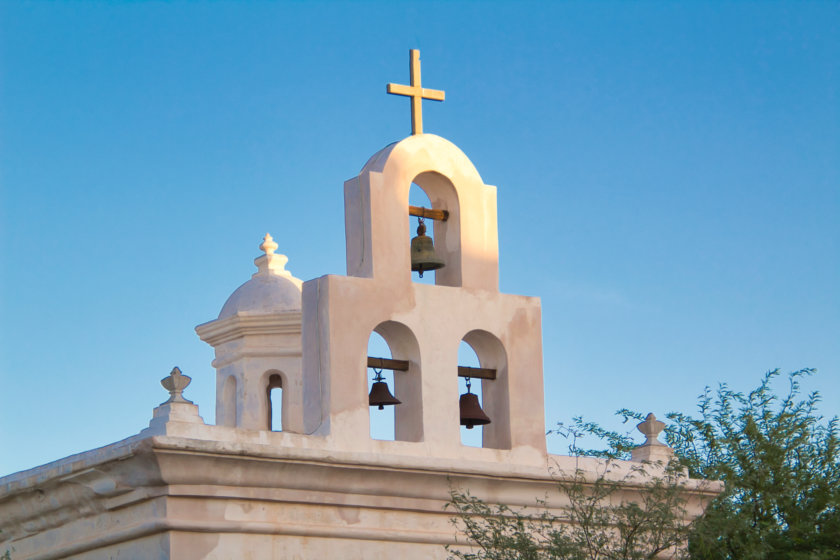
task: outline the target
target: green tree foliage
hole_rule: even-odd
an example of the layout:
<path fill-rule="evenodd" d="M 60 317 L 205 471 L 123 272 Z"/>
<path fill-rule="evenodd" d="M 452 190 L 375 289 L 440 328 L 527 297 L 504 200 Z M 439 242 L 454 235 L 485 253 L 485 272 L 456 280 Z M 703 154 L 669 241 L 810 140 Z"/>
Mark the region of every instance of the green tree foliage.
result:
<path fill-rule="evenodd" d="M 748 393 L 735 392 L 724 383 L 714 392 L 707 387 L 698 400 L 698 410 L 695 416 L 678 412 L 668 413 L 665 439 L 692 477 L 725 481 L 725 491 L 709 505 L 704 516 L 695 523 L 689 541 L 692 558 L 708 560 L 816 560 L 840 558 L 840 453 L 837 418 L 825 419 L 818 413 L 819 393 L 802 394 L 801 379 L 814 373 L 814 369 L 804 369 L 787 374 L 787 390 L 780 395 L 772 389 L 781 376 L 779 369 L 767 372 L 756 389 Z M 635 444 L 629 435 L 606 430 L 594 423 L 575 417 L 573 429 L 599 438 L 607 444 L 607 449 L 582 449 L 573 440 L 572 451 L 577 454 L 607 457 L 626 458 Z M 643 419 L 643 414 L 625 409 L 617 413 L 625 419 Z"/>
<path fill-rule="evenodd" d="M 726 490 L 709 507 L 692 534 L 689 547 L 693 557 L 713 560 L 722 559 L 811 560 L 840 558 L 840 451 L 836 417 L 826 422 L 817 412 L 819 396 L 816 392 L 802 396 L 800 380 L 814 371 L 806 368 L 788 375 L 789 387 L 785 396 L 774 394 L 771 385 L 780 375 L 779 370 L 769 371 L 756 389 L 747 394 L 738 393 L 723 385 L 714 393 L 708 390 L 700 397 L 697 416 L 675 413 L 668 414 L 670 424 L 666 430 L 666 440 L 693 477 L 726 481 Z"/>
<path fill-rule="evenodd" d="M 801 380 L 815 371 L 804 369 L 787 375 L 788 389 L 778 395 L 772 387 L 782 377 L 778 369 L 767 373 L 757 388 L 748 393 L 735 392 L 723 383 L 715 392 L 707 388 L 699 398 L 697 415 L 674 412 L 667 414 L 666 441 L 674 450 L 680 465 L 688 469 L 691 477 L 725 481 L 725 491 L 710 503 L 704 515 L 689 527 L 687 551 L 692 559 L 713 560 L 817 560 L 840 559 L 840 443 L 837 418 L 825 419 L 818 413 L 819 393 L 802 394 Z M 611 431 L 577 417 L 571 427 L 560 425 L 558 432 L 596 436 L 607 448 L 586 449 L 578 445 L 578 437 L 573 438 L 570 448 L 573 454 L 616 459 L 625 459 L 636 444 L 630 435 Z M 456 556 L 460 558 L 490 559 L 537 558 L 595 558 L 566 552 L 562 555 Z M 499 521 L 506 520 L 514 524 L 510 527 L 528 529 L 526 520 L 506 512 L 495 512 Z M 644 414 L 624 409 L 617 413 L 626 420 L 642 420 Z M 472 506 L 465 512 L 485 515 L 493 512 Z M 552 542 L 536 531 L 541 549 Z M 569 520 L 584 525 L 592 522 L 585 516 Z M 479 532 L 468 530 L 467 535 L 478 543 Z M 493 527 L 494 534 L 507 535 L 500 527 Z M 525 532 L 511 534 L 522 540 L 527 536 Z M 485 540 L 485 544 L 492 548 L 493 542 Z"/>
<path fill-rule="evenodd" d="M 452 521 L 467 538 L 468 547 L 448 547 L 451 560 L 633 560 L 653 559 L 664 551 L 672 552 L 686 541 L 689 528 L 683 521 L 685 495 L 678 482 L 678 471 L 671 467 L 653 477 L 646 477 L 643 464 L 636 466 L 625 477 L 617 478 L 609 474 L 614 462 L 608 460 L 604 464 L 604 471 L 593 481 L 587 481 L 582 470 L 577 470 L 570 479 L 557 481 L 560 489 L 569 502 L 563 515 L 552 514 L 545 501 L 539 501 L 529 510 L 514 510 L 504 505 L 491 506 L 465 492 L 454 490 L 448 506 L 458 514 Z M 628 479 L 639 475 L 648 479 L 649 483 L 636 489 L 636 496 L 630 500 L 617 499 L 619 493 L 626 491 Z M 681 558 L 678 549 L 675 558 Z"/>

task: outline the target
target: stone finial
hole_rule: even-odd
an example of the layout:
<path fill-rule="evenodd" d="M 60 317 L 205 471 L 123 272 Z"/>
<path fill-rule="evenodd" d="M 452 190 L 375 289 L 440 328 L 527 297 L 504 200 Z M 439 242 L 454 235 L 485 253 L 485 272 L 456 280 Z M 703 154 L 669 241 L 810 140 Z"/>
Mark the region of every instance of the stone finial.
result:
<path fill-rule="evenodd" d="M 272 236 L 267 232 L 262 243 L 259 248 L 264 251 L 266 255 L 270 255 L 274 254 L 274 251 L 278 248 L 278 244 L 274 241 Z"/>
<path fill-rule="evenodd" d="M 643 422 L 638 423 L 637 428 L 646 438 L 644 445 L 655 445 L 664 446 L 664 444 L 658 440 L 658 436 L 665 428 L 665 423 L 657 420 L 653 413 L 649 413 Z"/>
<path fill-rule="evenodd" d="M 182 374 L 178 367 L 174 367 L 169 375 L 161 380 L 161 384 L 170 394 L 170 398 L 154 409 L 153 417 L 149 423 L 149 427 L 142 431 L 142 435 L 159 435 L 174 434 L 183 435 L 177 427 L 189 424 L 204 424 L 203 420 L 198 413 L 198 407 L 190 401 L 183 398 L 182 393 L 191 381 L 190 377 Z"/>
<path fill-rule="evenodd" d="M 284 255 L 274 253 L 279 246 L 267 232 L 259 248 L 265 253 L 254 261 L 259 271 L 252 276 L 271 274 L 291 277 L 291 272 L 285 269 L 285 266 L 288 261 L 288 257 Z"/>
<path fill-rule="evenodd" d="M 192 404 L 191 401 L 184 399 L 182 395 L 183 390 L 191 383 L 191 377 L 182 374 L 180 369 L 177 366 L 172 369 L 171 373 L 160 381 L 161 385 L 170 393 L 170 397 L 167 403 L 179 402 Z"/>
<path fill-rule="evenodd" d="M 646 437 L 646 441 L 631 451 L 631 460 L 638 462 L 648 461 L 655 462 L 667 463 L 673 455 L 673 450 L 663 443 L 658 440 L 658 436 L 665 428 L 665 423 L 657 420 L 653 413 L 649 413 L 643 422 L 637 424 L 637 429 Z"/>

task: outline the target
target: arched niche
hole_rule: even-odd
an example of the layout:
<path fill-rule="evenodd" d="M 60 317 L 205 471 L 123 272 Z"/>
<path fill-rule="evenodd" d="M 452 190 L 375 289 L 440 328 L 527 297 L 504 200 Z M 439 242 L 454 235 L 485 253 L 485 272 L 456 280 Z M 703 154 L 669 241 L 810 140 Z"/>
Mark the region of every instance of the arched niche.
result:
<path fill-rule="evenodd" d="M 410 208 L 411 206 L 429 208 L 433 207 L 431 201 L 423 189 L 412 181 L 409 191 L 408 203 Z M 425 271 L 422 278 L 416 271 L 411 271 L 411 278 L 413 282 L 433 285 L 436 281 L 436 276 L 438 271 Z M 408 245 L 411 246 L 411 243 L 417 235 L 417 231 L 420 221 L 418 217 L 413 216 L 409 218 L 408 237 Z M 434 221 L 429 219 L 425 219 L 426 231 L 426 235 L 430 237 L 434 240 L 435 235 L 434 230 Z"/>
<path fill-rule="evenodd" d="M 400 441 L 422 441 L 423 437 L 422 407 L 422 387 L 419 345 L 413 332 L 404 324 L 393 321 L 385 321 L 376 326 L 373 331 L 385 341 L 393 359 L 407 361 L 409 365 L 407 371 L 395 371 L 393 375 L 393 383 L 390 387 L 394 396 L 400 400 L 401 404 L 394 406 L 394 439 Z M 368 369 L 366 375 L 372 370 Z"/>
<path fill-rule="evenodd" d="M 395 406 L 385 406 L 381 411 L 375 406 L 369 406 L 370 438 L 378 440 L 395 440 Z M 390 348 L 384 338 L 373 330 L 369 335 L 367 355 L 373 357 L 389 359 L 393 357 Z M 395 390 L 394 379 L 395 372 L 387 369 L 381 369 L 382 379 L 387 385 L 392 394 Z M 367 372 L 367 388 L 370 393 L 375 381 L 376 369 L 368 367 Z"/>
<path fill-rule="evenodd" d="M 442 174 L 432 171 L 427 171 L 415 176 L 409 187 L 416 185 L 425 193 L 431 204 L 431 208 L 437 210 L 445 210 L 449 213 L 447 221 L 426 219 L 427 228 L 432 230 L 437 255 L 444 260 L 445 266 L 435 272 L 435 284 L 458 287 L 462 285 L 461 233 L 460 222 L 461 217 L 458 193 L 450 180 Z M 409 223 L 415 227 L 417 219 L 413 218 Z"/>
<path fill-rule="evenodd" d="M 481 402 L 483 410 L 491 419 L 491 423 L 482 427 L 482 447 L 500 449 L 511 449 L 509 378 L 507 353 L 501 341 L 492 333 L 482 330 L 472 330 L 465 335 L 462 340 L 472 348 L 478 358 L 480 367 L 496 370 L 496 379 L 491 380 L 485 379 L 481 381 Z"/>
<path fill-rule="evenodd" d="M 473 447 L 482 447 L 483 443 L 483 433 L 484 425 L 477 425 L 470 429 L 465 426 L 460 426 L 460 440 L 462 445 Z M 477 367 L 481 367 L 479 360 L 474 350 L 469 344 L 462 340 L 459 346 L 458 353 L 458 366 Z M 470 379 L 471 388 L 469 390 L 478 397 L 480 403 L 482 400 L 482 390 L 481 379 Z M 466 378 L 459 377 L 458 381 L 459 393 L 459 397 L 468 390 Z"/>
<path fill-rule="evenodd" d="M 283 388 L 285 384 L 285 377 L 283 373 L 278 370 L 269 370 L 263 374 L 263 383 L 265 390 L 266 430 L 273 431 L 282 431 L 282 427 L 285 423 L 283 417 L 285 410 L 284 402 L 286 398 Z"/>

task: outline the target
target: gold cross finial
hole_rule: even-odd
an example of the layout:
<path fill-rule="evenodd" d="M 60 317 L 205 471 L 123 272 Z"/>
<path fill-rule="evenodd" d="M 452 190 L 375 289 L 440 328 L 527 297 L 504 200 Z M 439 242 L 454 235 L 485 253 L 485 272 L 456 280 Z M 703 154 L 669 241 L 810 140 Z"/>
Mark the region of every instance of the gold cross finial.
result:
<path fill-rule="evenodd" d="M 387 93 L 391 94 L 407 96 L 411 98 L 412 134 L 423 134 L 422 113 L 422 99 L 428 99 L 438 101 L 444 101 L 445 96 L 445 92 L 441 90 L 426 89 L 422 88 L 421 81 L 420 56 L 419 50 L 415 49 L 410 49 L 410 86 L 391 83 L 387 84 Z"/>

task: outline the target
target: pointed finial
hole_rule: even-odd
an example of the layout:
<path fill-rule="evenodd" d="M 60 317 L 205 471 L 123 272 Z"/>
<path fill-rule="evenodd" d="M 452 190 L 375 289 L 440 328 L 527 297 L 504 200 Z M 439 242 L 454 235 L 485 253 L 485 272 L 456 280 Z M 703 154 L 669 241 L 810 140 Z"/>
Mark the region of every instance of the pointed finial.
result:
<path fill-rule="evenodd" d="M 172 370 L 169 375 L 160 381 L 161 385 L 170 393 L 170 398 L 167 402 L 183 402 L 192 404 L 191 401 L 184 399 L 182 395 L 183 390 L 192 382 L 190 377 L 182 374 L 180 369 L 176 366 Z"/>
<path fill-rule="evenodd" d="M 658 436 L 665 428 L 665 423 L 657 420 L 653 413 L 649 413 L 643 422 L 638 424 L 637 428 L 646 438 L 644 445 L 653 445 L 664 446 L 664 444 L 658 440 Z"/>
<path fill-rule="evenodd" d="M 278 244 L 274 241 L 272 236 L 267 232 L 262 243 L 259 247 L 266 255 L 273 255 L 275 250 L 278 248 Z"/>
<path fill-rule="evenodd" d="M 259 248 L 265 253 L 254 260 L 258 270 L 253 276 L 270 274 L 273 275 L 279 275 L 291 277 L 291 272 L 284 269 L 289 258 L 284 255 L 274 253 L 279 246 L 267 232 Z"/>

